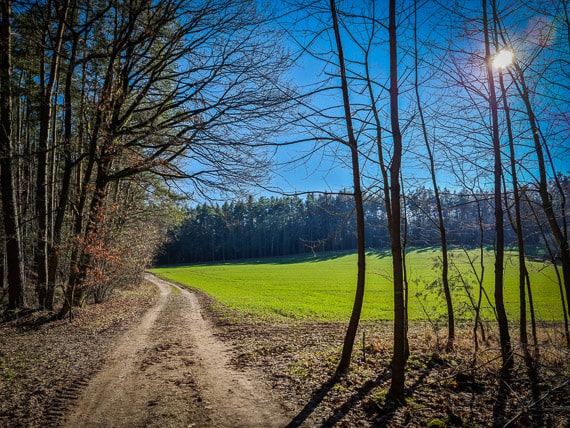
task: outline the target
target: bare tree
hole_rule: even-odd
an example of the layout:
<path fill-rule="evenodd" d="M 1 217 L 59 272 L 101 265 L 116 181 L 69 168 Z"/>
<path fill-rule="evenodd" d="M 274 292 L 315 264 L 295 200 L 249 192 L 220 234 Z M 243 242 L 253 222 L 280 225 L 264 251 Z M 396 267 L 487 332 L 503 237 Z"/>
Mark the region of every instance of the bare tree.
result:
<path fill-rule="evenodd" d="M 11 69 L 12 65 L 11 58 L 11 31 L 12 9 L 10 0 L 2 0 L 0 7 L 0 174 L 2 201 L 2 207 L 5 241 L 5 252 L 6 256 L 9 300 L 8 309 L 21 309 L 24 305 L 24 279 L 19 214 L 16 196 L 16 185 L 14 181 L 16 161 L 13 144 L 12 123 L 12 92 Z"/>
<path fill-rule="evenodd" d="M 483 29 L 485 44 L 485 61 L 487 73 L 487 79 L 489 94 L 488 102 L 491 113 L 491 127 L 493 146 L 494 168 L 494 202 L 495 224 L 495 269 L 494 276 L 495 290 L 494 294 L 499 328 L 504 375 L 507 375 L 512 365 L 512 350 L 508 325 L 508 320 L 505 309 L 504 302 L 504 218 L 502 198 L 502 161 L 501 144 L 499 132 L 498 107 L 490 46 L 490 28 L 488 23 L 487 0 L 483 0 L 482 6 Z"/>
<path fill-rule="evenodd" d="M 35 253 L 36 287 L 40 309 L 53 309 L 53 301 L 55 284 L 48 281 L 48 260 L 49 256 L 48 247 L 52 214 L 50 196 L 48 189 L 48 170 L 50 166 L 50 153 L 55 153 L 55 143 L 50 141 L 50 133 L 53 123 L 55 86 L 58 81 L 61 63 L 61 51 L 70 2 L 66 0 L 60 7 L 49 2 L 45 7 L 47 16 L 43 23 L 39 49 L 42 53 L 42 58 L 40 62 L 39 79 L 39 132 L 38 147 L 36 153 L 37 158 L 36 191 L 35 200 L 37 227 L 37 247 Z M 54 36 L 48 41 L 52 23 L 51 13 L 55 13 L 56 27 Z M 44 50 L 44 46 L 51 46 L 51 52 L 47 54 Z M 51 182 L 56 177 L 50 177 Z"/>
<path fill-rule="evenodd" d="M 404 280 L 402 246 L 401 222 L 400 179 L 403 146 L 399 115 L 400 114 L 399 99 L 398 68 L 398 47 L 397 34 L 398 28 L 396 22 L 397 12 L 395 0 L 389 0 L 389 30 L 390 84 L 389 90 L 390 98 L 390 118 L 393 147 L 391 163 L 389 168 L 390 190 L 390 203 L 391 215 L 389 224 L 393 271 L 394 324 L 394 343 L 392 365 L 392 377 L 389 394 L 396 399 L 402 399 L 405 392 L 405 367 L 407 358 L 406 321 L 406 311 L 404 303 Z"/>
<path fill-rule="evenodd" d="M 85 286 L 100 233 L 117 224 L 107 219 L 115 198 L 112 189 L 127 190 L 125 183 L 148 173 L 170 184 L 185 179 L 184 189 L 190 196 L 213 197 L 242 192 L 247 186 L 266 180 L 271 152 L 263 147 L 271 146 L 277 133 L 285 131 L 292 91 L 283 76 L 291 61 L 279 40 L 279 35 L 263 10 L 254 1 L 208 0 L 190 3 L 178 0 L 155 3 L 136 1 L 99 2 L 91 1 L 51 1 L 19 3 L 16 16 L 11 16 L 11 1 L 2 2 L 2 193 L 3 227 L 5 231 L 8 274 L 14 286 L 12 307 L 23 305 L 23 274 L 28 272 L 40 308 L 53 309 L 56 285 L 65 287 L 64 315 L 89 295 Z"/>
<path fill-rule="evenodd" d="M 454 348 L 455 330 L 455 322 L 449 277 L 449 262 L 447 238 L 439 186 L 437 180 L 434 155 L 429 138 L 420 93 L 420 85 L 418 72 L 419 66 L 417 26 L 417 14 L 418 2 L 414 1 L 414 51 L 415 65 L 414 69 L 415 77 L 415 82 L 414 87 L 421 128 L 421 133 L 423 137 L 429 163 L 429 167 L 435 198 L 437 213 L 437 226 L 440 236 L 442 255 L 442 270 L 441 279 L 446 303 L 447 311 L 448 337 L 445 350 L 450 351 Z"/>
<path fill-rule="evenodd" d="M 89 144 L 86 149 L 74 227 L 80 248 L 72 253 L 72 265 L 66 301 L 62 315 L 73 305 L 81 301 L 85 291 L 81 284 L 85 279 L 92 257 L 87 249 L 97 236 L 110 184 L 146 172 L 170 179 L 186 179 L 191 181 L 196 192 L 209 193 L 213 187 L 225 191 L 263 178 L 265 159 L 257 146 L 272 137 L 282 124 L 290 94 L 281 77 L 288 64 L 285 53 L 274 43 L 264 37 L 269 30 L 250 4 L 225 0 L 209 2 L 203 7 L 177 0 L 152 5 L 145 3 L 121 3 L 119 8 L 97 10 L 92 13 L 98 17 L 89 32 L 98 32 L 104 27 L 108 33 L 107 42 L 87 47 L 97 52 L 87 51 L 85 59 L 91 62 L 86 90 L 94 100 L 95 108 L 87 108 L 85 128 L 89 129 Z"/>
<path fill-rule="evenodd" d="M 334 33 L 340 73 L 342 96 L 344 111 L 344 115 L 348 140 L 347 144 L 351 152 L 351 159 L 353 183 L 353 193 L 356 213 L 357 247 L 358 261 L 356 293 L 351 315 L 345 338 L 340 362 L 337 368 L 337 373 L 345 373 L 349 368 L 352 351 L 360 318 L 364 295 L 365 285 L 365 270 L 366 264 L 364 218 L 363 199 L 361 185 L 358 144 L 354 132 L 346 68 L 344 56 L 344 51 L 341 39 L 335 0 L 330 0 L 330 9 Z"/>
<path fill-rule="evenodd" d="M 508 206 L 507 193 L 505 190 L 505 206 L 511 224 L 517 236 L 518 259 L 519 269 L 519 329 L 520 341 L 524 349 L 524 353 L 528 353 L 527 312 L 526 299 L 527 301 L 527 287 L 534 335 L 533 336 L 536 344 L 536 324 L 534 320 L 534 309 L 531 303 L 532 299 L 530 289 L 530 280 L 526 264 L 526 260 L 523 228 L 521 210 L 521 202 L 517 169 L 517 159 L 515 153 L 515 147 L 511 119 L 510 107 L 508 103 L 506 90 L 503 75 L 503 71 L 499 69 L 499 80 L 509 144 L 509 155 L 512 186 L 514 216 L 513 220 Z"/>
<path fill-rule="evenodd" d="M 550 193 L 548 182 L 547 168 L 552 165 L 551 159 L 548 155 L 548 147 L 542 135 L 538 121 L 530 97 L 530 92 L 526 82 L 524 72 L 519 62 L 515 60 L 513 77 L 519 94 L 524 104 L 533 143 L 538 164 L 539 174 L 537 185 L 542 204 L 542 206 L 552 233 L 559 247 L 558 249 L 559 255 L 561 261 L 568 309 L 570 312 L 570 276 L 570 247 L 568 239 L 568 227 L 566 223 L 565 206 L 565 199 L 564 192 L 560 190 L 560 184 L 557 185 L 559 191 L 562 199 L 560 216 L 555 212 L 552 195 Z M 556 183 L 556 174 L 553 179 Z"/>

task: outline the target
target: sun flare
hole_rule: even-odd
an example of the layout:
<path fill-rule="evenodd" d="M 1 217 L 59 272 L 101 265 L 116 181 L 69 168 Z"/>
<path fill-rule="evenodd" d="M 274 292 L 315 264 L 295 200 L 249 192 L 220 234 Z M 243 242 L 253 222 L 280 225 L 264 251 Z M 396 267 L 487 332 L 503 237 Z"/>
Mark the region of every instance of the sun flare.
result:
<path fill-rule="evenodd" d="M 513 53 L 509 50 L 504 49 L 495 55 L 495 56 L 492 63 L 493 67 L 499 69 L 503 69 L 512 64 L 513 60 Z"/>

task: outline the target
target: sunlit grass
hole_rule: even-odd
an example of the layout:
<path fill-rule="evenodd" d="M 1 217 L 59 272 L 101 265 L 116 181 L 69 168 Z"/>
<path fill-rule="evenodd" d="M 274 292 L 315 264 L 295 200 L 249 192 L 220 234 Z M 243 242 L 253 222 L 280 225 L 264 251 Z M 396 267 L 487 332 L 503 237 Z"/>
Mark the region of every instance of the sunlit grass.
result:
<path fill-rule="evenodd" d="M 349 318 L 353 302 L 356 279 L 356 255 L 352 253 L 326 253 L 313 257 L 309 255 L 252 261 L 159 268 L 152 270 L 157 274 L 173 281 L 203 290 L 228 307 L 255 314 L 275 318 L 335 321 L 345 321 Z M 438 280 L 441 271 L 439 260 L 440 250 L 430 248 L 410 252 L 407 256 L 409 291 L 409 317 L 413 320 L 436 320 L 446 313 L 442 290 Z M 385 253 L 370 252 L 367 258 L 366 292 L 362 315 L 362 320 L 390 320 L 393 316 L 393 299 L 391 277 L 391 258 Z M 537 319 L 546 321 L 561 320 L 563 316 L 559 291 L 553 266 L 537 262 L 528 262 Z M 456 317 L 469 320 L 473 315 L 470 293 L 474 302 L 478 301 L 479 289 L 467 258 L 462 250 L 451 251 L 453 266 L 451 272 Z M 505 301 L 508 315 L 512 320 L 519 319 L 518 263 L 515 254 L 508 253 L 505 269 Z M 493 254 L 491 250 L 484 253 L 484 287 L 493 305 Z M 493 312 L 487 298 L 482 296 L 482 312 L 485 318 L 494 319 Z M 477 250 L 470 253 L 480 274 L 480 261 Z"/>

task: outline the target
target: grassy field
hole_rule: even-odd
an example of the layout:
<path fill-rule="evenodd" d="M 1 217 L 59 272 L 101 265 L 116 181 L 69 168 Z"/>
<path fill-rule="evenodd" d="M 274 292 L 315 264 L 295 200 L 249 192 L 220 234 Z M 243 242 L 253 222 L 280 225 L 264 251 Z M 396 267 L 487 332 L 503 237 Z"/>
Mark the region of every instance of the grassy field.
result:
<path fill-rule="evenodd" d="M 333 321 L 346 321 L 349 317 L 353 302 L 356 279 L 356 255 L 352 253 L 324 253 L 314 257 L 310 255 L 250 261 L 157 268 L 152 272 L 170 280 L 203 290 L 223 304 L 232 308 L 268 317 L 287 320 L 298 319 Z M 409 315 L 411 320 L 438 320 L 446 313 L 441 287 L 437 279 L 441 269 L 438 262 L 440 251 L 436 249 L 423 249 L 409 252 L 407 258 L 409 289 Z M 392 308 L 391 259 L 388 254 L 371 252 L 368 256 L 365 299 L 362 315 L 363 320 L 392 320 Z M 537 262 L 528 262 L 537 318 L 544 321 L 558 321 L 563 319 L 560 297 L 554 267 Z M 473 313 L 469 293 L 476 302 L 479 294 L 479 287 L 466 255 L 460 250 L 451 251 L 453 266 L 451 270 L 456 317 L 470 319 Z M 507 255 L 505 271 L 505 299 L 508 316 L 513 320 L 518 319 L 518 265 L 515 253 Z M 484 288 L 493 303 L 493 252 L 489 251 L 484 254 Z M 487 300 L 484 296 L 482 305 L 485 318 L 494 319 L 493 312 Z M 475 250 L 470 254 L 480 275 L 480 258 Z"/>

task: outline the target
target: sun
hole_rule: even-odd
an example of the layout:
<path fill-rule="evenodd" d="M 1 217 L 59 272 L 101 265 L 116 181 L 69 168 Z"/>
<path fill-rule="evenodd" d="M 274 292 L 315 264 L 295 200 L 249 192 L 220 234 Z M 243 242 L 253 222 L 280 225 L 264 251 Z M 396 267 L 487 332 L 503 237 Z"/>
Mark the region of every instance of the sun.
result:
<path fill-rule="evenodd" d="M 497 53 L 494 57 L 492 63 L 493 67 L 499 69 L 503 69 L 512 64 L 513 60 L 513 54 L 510 50 L 504 49 Z"/>

